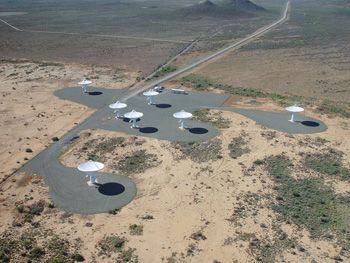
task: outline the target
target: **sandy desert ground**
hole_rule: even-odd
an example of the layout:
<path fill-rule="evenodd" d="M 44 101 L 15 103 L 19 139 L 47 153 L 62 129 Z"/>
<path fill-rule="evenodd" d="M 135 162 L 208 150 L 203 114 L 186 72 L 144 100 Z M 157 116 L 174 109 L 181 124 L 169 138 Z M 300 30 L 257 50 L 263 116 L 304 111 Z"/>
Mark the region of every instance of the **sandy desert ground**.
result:
<path fill-rule="evenodd" d="M 103 66 L 24 60 L 0 60 L 0 90 L 2 97 L 0 104 L 0 146 L 0 262 L 120 262 L 313 262 L 350 262 L 350 141 L 349 69 L 347 59 L 348 49 L 327 46 L 265 49 L 250 47 L 223 57 L 192 72 L 206 85 L 204 89 L 214 92 L 224 92 L 218 86 L 225 85 L 226 91 L 233 96 L 225 105 L 276 111 L 282 110 L 280 98 L 284 96 L 298 96 L 304 104 L 307 115 L 323 121 L 329 127 L 324 133 L 309 135 L 292 135 L 267 129 L 238 114 L 213 110 L 205 113 L 208 120 L 220 128 L 220 135 L 208 141 L 197 143 L 178 143 L 100 130 L 84 130 L 79 139 L 60 156 L 60 162 L 74 168 L 79 162 L 92 158 L 106 163 L 105 172 L 125 174 L 135 180 L 138 190 L 137 196 L 128 206 L 104 214 L 88 215 L 71 214 L 59 209 L 51 202 L 48 189 L 41 177 L 16 172 L 18 168 L 70 129 L 93 113 L 93 109 L 57 98 L 53 92 L 64 87 L 73 86 L 85 76 L 90 78 L 96 87 L 120 89 L 130 87 L 147 71 L 129 71 L 125 61 L 117 66 Z M 193 50 L 174 63 L 178 66 L 211 52 L 209 48 L 201 51 Z M 242 96 L 235 87 L 247 88 L 250 93 L 261 91 L 269 93 L 259 97 Z M 184 83 L 180 78 L 164 84 L 168 87 L 176 87 Z M 302 10 L 303 1 L 297 1 L 296 11 Z M 21 37 L 13 36 L 22 46 Z M 224 31 L 216 37 L 223 37 L 228 33 Z M 25 18 L 19 18 L 19 22 L 25 25 Z M 106 52 L 104 59 L 112 59 Z M 279 38 L 279 32 L 272 37 Z M 45 50 L 43 56 L 51 53 Z"/>
<path fill-rule="evenodd" d="M 349 64 L 346 64 L 347 59 L 341 51 L 337 49 L 313 49 L 303 48 L 301 49 L 288 49 L 266 50 L 242 51 L 231 54 L 222 59 L 204 67 L 196 72 L 216 81 L 217 81 L 235 86 L 260 89 L 269 92 L 274 92 L 283 94 L 300 95 L 307 97 L 319 99 L 328 99 L 345 102 L 350 101 L 350 92 L 349 88 L 350 78 L 350 69 Z"/>
<path fill-rule="evenodd" d="M 308 227 L 287 220 L 274 208 L 278 194 L 278 184 L 269 173 L 268 167 L 269 157 L 282 155 L 291 159 L 293 170 L 290 176 L 301 181 L 310 178 L 317 178 L 322 181 L 322 189 L 330 187 L 332 195 L 349 196 L 349 180 L 323 174 L 305 166 L 306 154 L 327 153 L 330 149 L 341 152 L 341 164 L 348 170 L 350 146 L 347 140 L 350 124 L 348 119 L 312 113 L 311 109 L 307 109 L 310 116 L 322 119 L 330 128 L 324 133 L 312 135 L 290 135 L 265 129 L 245 117 L 230 112 L 213 112 L 212 116 L 225 124 L 220 136 L 208 142 L 189 144 L 181 144 L 99 130 L 84 131 L 84 136 L 61 156 L 61 162 L 72 167 L 91 156 L 105 162 L 107 172 L 120 172 L 131 177 L 137 183 L 138 195 L 134 201 L 119 211 L 95 215 L 74 215 L 59 210 L 51 203 L 47 188 L 40 177 L 20 174 L 11 177 L 1 185 L 1 222 L 2 242 L 11 240 L 16 252 L 11 255 L 13 262 L 22 262 L 27 256 L 35 261 L 62 259 L 66 263 L 81 254 L 87 262 L 162 262 L 251 262 L 255 261 L 272 262 L 285 260 L 291 262 L 334 262 L 336 258 L 346 261 L 349 257 L 346 238 L 337 233 L 337 229 L 330 227 L 322 229 L 322 235 L 311 239 Z M 2 157 L 3 178 L 8 175 L 50 143 L 55 136 L 59 137 L 76 123 L 87 117 L 94 110 L 66 101 L 61 101 L 51 93 L 63 86 L 74 86 L 82 75 L 91 76 L 96 86 L 118 88 L 130 86 L 136 78 L 136 74 L 104 68 L 94 68 L 75 65 L 51 65 L 29 62 L 3 62 L 1 71 L 3 95 L 10 99 L 2 100 L 4 124 L 12 129 L 2 130 L 7 139 L 2 141 L 6 150 Z M 228 102 L 232 105 L 272 110 L 279 110 L 279 106 L 265 99 L 260 103 L 239 97 L 234 97 Z M 337 212 L 348 218 L 349 205 L 345 205 Z M 27 236 L 29 245 L 19 240 L 21 236 Z M 101 145 L 111 145 L 113 150 L 105 150 Z M 331 238 L 324 238 L 328 230 L 332 233 Z M 28 119 L 26 129 L 20 129 Z M 41 255 L 39 250 L 44 248 L 45 254 Z M 20 110 L 13 102 L 23 106 Z M 31 148 L 33 152 L 27 153 L 26 148 Z M 135 163 L 127 158 L 137 158 Z M 86 150 L 87 143 L 92 150 Z M 48 89 L 40 89 L 44 84 Z M 52 247 L 63 246 L 58 250 Z M 140 162 L 140 167 L 133 164 Z"/>

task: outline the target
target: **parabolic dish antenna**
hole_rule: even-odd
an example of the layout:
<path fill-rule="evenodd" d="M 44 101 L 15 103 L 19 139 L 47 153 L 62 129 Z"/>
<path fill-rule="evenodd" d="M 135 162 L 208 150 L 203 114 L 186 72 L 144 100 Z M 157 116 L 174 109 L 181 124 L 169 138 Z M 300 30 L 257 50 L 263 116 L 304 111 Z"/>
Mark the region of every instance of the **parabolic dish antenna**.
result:
<path fill-rule="evenodd" d="M 285 108 L 288 112 L 292 113 L 291 119 L 289 121 L 294 123 L 295 122 L 294 118 L 295 113 L 299 113 L 304 111 L 304 108 L 300 107 L 296 105 L 292 105 L 294 106 L 290 106 Z"/>
<path fill-rule="evenodd" d="M 152 100 L 153 97 L 159 95 L 159 92 L 152 90 L 150 90 L 143 93 L 143 95 L 147 97 L 148 103 L 150 105 L 154 104 Z"/>
<path fill-rule="evenodd" d="M 179 128 L 183 130 L 184 129 L 186 128 L 184 123 L 186 119 L 188 119 L 192 117 L 194 115 L 190 114 L 192 113 L 186 112 L 183 110 L 180 111 L 175 113 L 174 112 L 173 117 L 176 117 L 174 118 L 179 119 L 180 125 L 180 127 Z"/>
<path fill-rule="evenodd" d="M 88 91 L 88 85 L 92 83 L 91 81 L 84 78 L 81 82 L 77 83 L 80 85 L 81 85 L 82 91 L 83 93 L 87 93 Z"/>
<path fill-rule="evenodd" d="M 94 186 L 98 182 L 95 175 L 93 173 L 98 171 L 104 168 L 104 164 L 99 162 L 95 162 L 95 161 L 90 160 L 88 161 L 83 163 L 78 166 L 77 168 L 79 171 L 89 173 L 85 176 L 88 177 L 91 179 L 86 183 L 90 186 Z"/>
<path fill-rule="evenodd" d="M 119 115 L 119 111 L 122 109 L 127 107 L 127 104 L 126 104 L 118 101 L 114 103 L 109 105 L 109 108 L 114 109 L 114 111 L 116 114 L 116 119 L 121 118 L 119 117 L 123 117 Z"/>
<path fill-rule="evenodd" d="M 160 86 L 155 86 L 153 89 L 153 91 L 159 92 L 159 93 L 163 91 L 164 89 L 164 87 L 163 87 L 159 85 Z"/>
<path fill-rule="evenodd" d="M 132 121 L 132 125 L 131 128 L 138 128 L 138 126 L 136 124 L 136 120 L 142 117 L 143 115 L 143 113 L 142 112 L 138 112 L 134 110 L 132 110 L 132 111 L 125 114 L 124 113 L 124 117 L 129 119 Z"/>

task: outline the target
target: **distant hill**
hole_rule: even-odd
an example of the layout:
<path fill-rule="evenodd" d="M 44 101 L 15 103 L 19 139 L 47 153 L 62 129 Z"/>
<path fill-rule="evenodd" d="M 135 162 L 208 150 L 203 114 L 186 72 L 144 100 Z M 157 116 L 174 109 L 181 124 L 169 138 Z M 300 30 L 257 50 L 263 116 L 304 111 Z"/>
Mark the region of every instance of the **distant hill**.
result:
<path fill-rule="evenodd" d="M 183 10 L 186 15 L 186 13 L 199 14 L 209 14 L 214 13 L 218 11 L 220 11 L 221 8 L 209 0 L 205 0 L 198 3 L 199 4 L 192 5 L 188 7 L 182 9 L 182 12 Z"/>
<path fill-rule="evenodd" d="M 254 11 L 261 11 L 265 10 L 264 8 L 256 4 L 251 1 L 247 0 L 218 0 L 214 2 L 218 4 L 217 5 L 225 7 L 231 7 L 237 10 Z"/>
<path fill-rule="evenodd" d="M 255 12 L 265 10 L 261 7 L 248 0 L 219 0 L 215 1 L 205 0 L 197 4 L 186 7 L 179 10 L 179 14 L 186 16 L 208 16 L 231 17 L 238 17 L 251 16 Z"/>

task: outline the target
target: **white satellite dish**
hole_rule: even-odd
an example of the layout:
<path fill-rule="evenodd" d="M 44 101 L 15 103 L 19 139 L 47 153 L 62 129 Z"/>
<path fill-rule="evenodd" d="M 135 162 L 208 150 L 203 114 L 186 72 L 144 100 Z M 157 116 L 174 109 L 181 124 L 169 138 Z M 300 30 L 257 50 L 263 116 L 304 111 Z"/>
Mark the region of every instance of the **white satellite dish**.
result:
<path fill-rule="evenodd" d="M 136 120 L 142 117 L 143 115 L 143 113 L 135 111 L 136 110 L 132 110 L 132 111 L 125 114 L 124 113 L 124 117 L 130 119 L 130 120 L 132 123 L 131 129 L 132 128 L 138 128 L 138 126 L 136 124 Z"/>
<path fill-rule="evenodd" d="M 184 123 L 186 119 L 188 119 L 192 117 L 194 115 L 190 114 L 192 113 L 186 112 L 183 110 L 180 111 L 175 113 L 174 112 L 173 117 L 176 117 L 174 118 L 179 119 L 180 125 L 180 127 L 179 128 L 183 130 L 186 128 Z"/>
<path fill-rule="evenodd" d="M 127 107 L 127 104 L 126 104 L 118 101 L 114 103 L 109 105 L 109 108 L 114 109 L 114 111 L 116 114 L 116 118 L 117 120 L 119 118 L 124 116 L 119 115 L 120 110 Z"/>
<path fill-rule="evenodd" d="M 81 85 L 82 91 L 83 93 L 87 93 L 88 91 L 88 85 L 92 83 L 91 81 L 84 78 L 81 82 L 77 83 L 80 85 Z"/>
<path fill-rule="evenodd" d="M 90 186 L 94 186 L 98 181 L 93 173 L 98 171 L 104 168 L 104 164 L 99 162 L 95 162 L 95 161 L 90 160 L 86 162 L 79 165 L 77 168 L 79 171 L 88 173 L 90 173 L 85 176 L 90 178 L 90 180 L 86 183 Z"/>
<path fill-rule="evenodd" d="M 148 103 L 150 105 L 154 104 L 152 100 L 153 97 L 159 95 L 159 92 L 152 90 L 150 90 L 143 93 L 143 95 L 147 97 Z"/>
<path fill-rule="evenodd" d="M 163 87 L 159 85 L 160 86 L 154 86 L 153 91 L 159 92 L 159 93 L 163 91 L 164 89 L 164 87 Z"/>
<path fill-rule="evenodd" d="M 304 111 L 304 108 L 300 107 L 296 105 L 292 105 L 294 106 L 290 106 L 285 108 L 288 112 L 292 113 L 291 119 L 289 121 L 294 123 L 295 122 L 294 118 L 295 113 L 299 113 Z"/>

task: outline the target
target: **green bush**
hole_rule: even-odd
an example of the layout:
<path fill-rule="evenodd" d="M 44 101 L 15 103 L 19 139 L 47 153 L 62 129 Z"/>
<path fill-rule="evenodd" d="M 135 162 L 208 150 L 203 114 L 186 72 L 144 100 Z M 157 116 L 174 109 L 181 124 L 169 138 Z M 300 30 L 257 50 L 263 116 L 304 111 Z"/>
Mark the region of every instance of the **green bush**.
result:
<path fill-rule="evenodd" d="M 346 104 L 337 102 L 333 102 L 329 100 L 324 100 L 321 105 L 317 108 L 320 112 L 326 114 L 330 114 L 346 118 L 350 118 L 350 109 L 349 104 Z"/>
<path fill-rule="evenodd" d="M 162 67 L 155 73 L 153 77 L 156 78 L 161 77 L 177 70 L 177 67 L 173 65 L 167 65 Z"/>
<path fill-rule="evenodd" d="M 73 255 L 72 258 L 77 262 L 81 262 L 85 261 L 85 259 L 81 254 L 77 253 Z"/>
<path fill-rule="evenodd" d="M 30 251 L 29 256 L 29 258 L 32 259 L 37 259 L 41 257 L 45 254 L 45 251 L 40 247 L 35 247 Z"/>
<path fill-rule="evenodd" d="M 305 159 L 305 165 L 309 168 L 324 175 L 331 176 L 335 176 L 341 179 L 345 180 L 349 180 L 350 178 L 350 172 L 347 168 L 343 167 L 343 165 L 341 161 L 341 156 L 335 152 L 331 151 L 329 153 L 315 154 L 307 155 Z"/>
<path fill-rule="evenodd" d="M 113 252 L 118 252 L 122 251 L 127 241 L 126 238 L 117 236 L 116 235 L 113 235 L 106 237 L 100 241 L 99 241 L 98 245 L 100 249 L 100 254 L 103 254 L 108 255 Z"/>
<path fill-rule="evenodd" d="M 221 140 L 217 139 L 213 139 L 206 141 L 200 142 L 178 143 L 173 143 L 173 144 L 175 148 L 180 150 L 181 154 L 181 158 L 186 158 L 188 157 L 195 162 L 200 163 L 207 162 L 211 160 L 216 160 L 220 158 L 220 156 L 219 158 L 221 152 L 222 146 Z"/>
<path fill-rule="evenodd" d="M 292 163 L 285 155 L 279 155 L 270 157 L 264 160 L 266 169 L 272 177 L 276 184 L 277 191 L 276 202 L 274 206 L 274 210 L 281 214 L 286 221 L 291 221 L 300 226 L 306 227 L 313 238 L 321 237 L 329 233 L 336 233 L 339 241 L 345 247 L 350 248 L 350 241 L 347 236 L 348 226 L 350 219 L 350 197 L 346 198 L 337 196 L 332 188 L 324 184 L 323 180 L 311 178 L 297 180 L 292 177 L 290 167 Z"/>
<path fill-rule="evenodd" d="M 135 253 L 136 249 L 129 248 L 126 250 L 121 251 L 120 257 L 123 263 L 124 262 L 138 262 L 137 258 L 134 255 L 134 251 Z"/>
<path fill-rule="evenodd" d="M 222 90 L 228 94 L 239 96 L 257 98 L 271 98 L 275 102 L 283 106 L 292 104 L 297 101 L 301 101 L 302 98 L 298 96 L 291 96 L 281 95 L 274 93 L 267 93 L 263 91 L 256 89 L 251 88 L 235 87 L 230 85 L 218 83 L 210 80 L 201 75 L 191 74 L 190 75 L 183 77 L 181 81 L 183 85 L 188 85 L 193 88 L 201 91 L 205 91 L 211 88 Z"/>
<path fill-rule="evenodd" d="M 123 173 L 128 175 L 131 174 L 144 172 L 146 169 L 157 166 L 159 163 L 155 154 L 149 154 L 144 150 L 137 150 L 130 155 L 126 156 L 118 162 L 117 167 L 115 167 Z"/>

